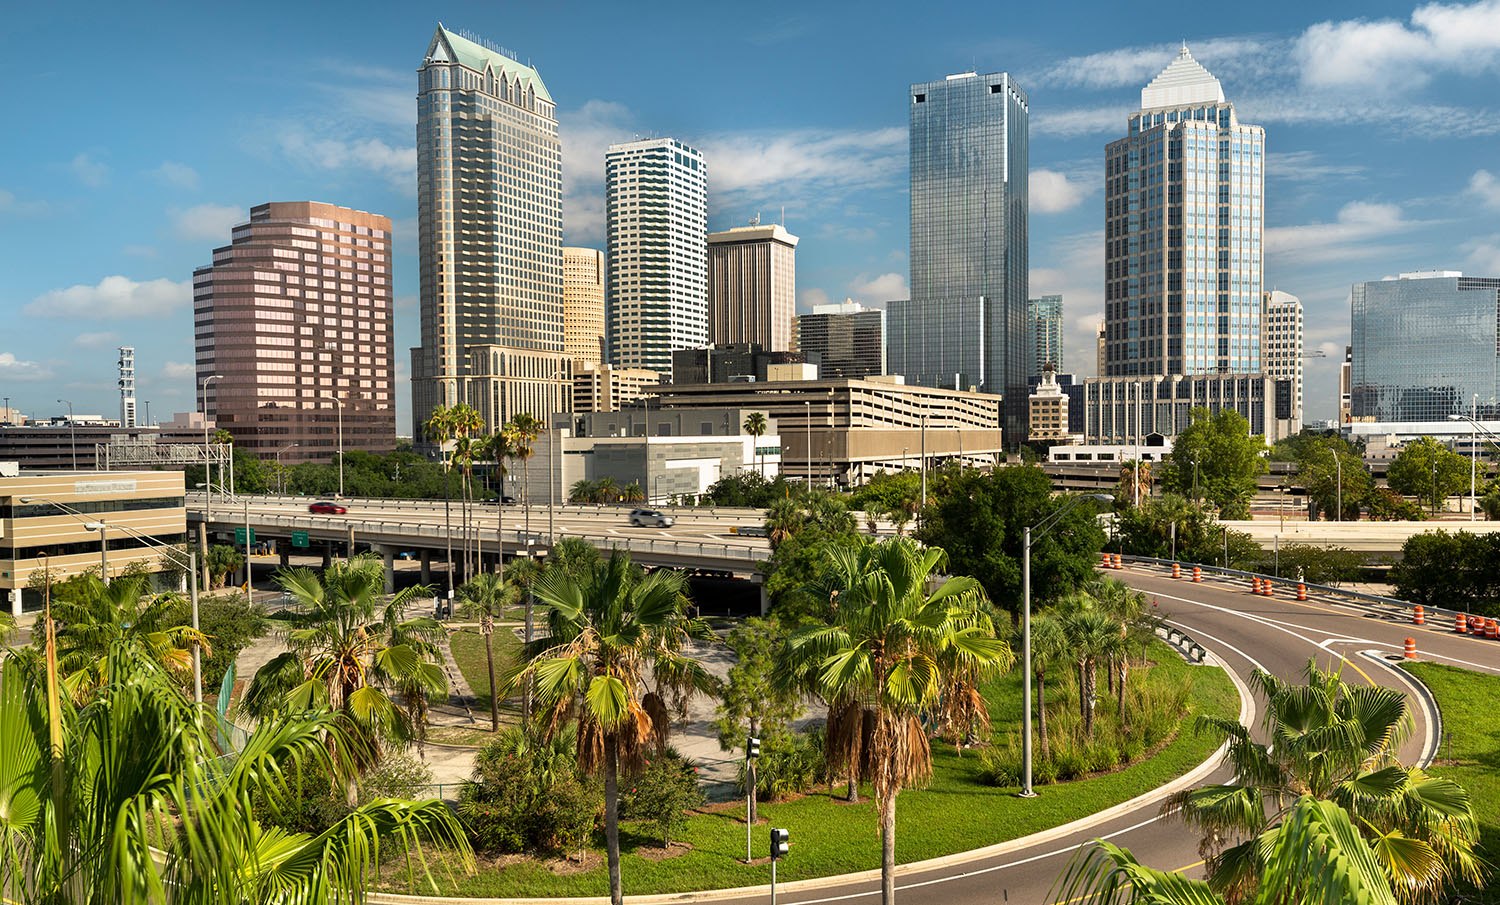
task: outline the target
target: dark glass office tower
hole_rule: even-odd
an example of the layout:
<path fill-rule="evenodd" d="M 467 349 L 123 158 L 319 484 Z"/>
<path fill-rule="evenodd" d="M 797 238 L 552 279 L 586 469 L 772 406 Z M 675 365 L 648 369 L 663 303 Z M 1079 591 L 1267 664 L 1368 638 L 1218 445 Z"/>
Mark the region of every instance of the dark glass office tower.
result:
<path fill-rule="evenodd" d="M 1005 393 L 1008 437 L 1021 437 L 1027 397 L 1028 223 L 1028 103 L 1025 93 L 1006 73 L 978 74 L 969 72 L 910 87 L 911 242 L 911 298 L 889 305 L 889 368 L 916 384 Z"/>

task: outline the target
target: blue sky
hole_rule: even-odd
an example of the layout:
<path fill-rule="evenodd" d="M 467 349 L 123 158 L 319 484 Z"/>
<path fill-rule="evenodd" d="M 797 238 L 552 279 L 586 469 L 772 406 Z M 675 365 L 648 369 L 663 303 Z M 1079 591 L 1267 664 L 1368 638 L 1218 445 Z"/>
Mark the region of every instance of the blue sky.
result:
<path fill-rule="evenodd" d="M 1092 326 L 1102 312 L 1102 151 L 1138 104 L 1140 89 L 1186 39 L 1196 58 L 1221 79 L 1242 120 L 1266 126 L 1268 148 L 1266 285 L 1299 295 L 1308 309 L 1308 347 L 1330 355 L 1308 363 L 1307 417 L 1333 416 L 1337 365 L 1348 337 L 1348 284 L 1408 270 L 1437 268 L 1500 276 L 1500 0 L 1415 6 L 1408 3 L 1113 4 L 707 3 L 266 3 L 235 4 L 29 4 L 10 7 L 0 45 L 0 121 L 9 124 L 0 157 L 0 394 L 38 417 L 57 413 L 64 397 L 81 413 L 116 413 L 114 346 L 136 345 L 141 396 L 159 419 L 194 407 L 190 275 L 260 201 L 315 199 L 382 213 L 395 220 L 399 392 L 405 425 L 407 347 L 417 342 L 414 163 L 414 73 L 438 20 L 506 46 L 539 69 L 558 105 L 565 156 L 565 241 L 602 247 L 602 153 L 609 141 L 668 134 L 704 149 L 710 165 L 711 229 L 737 225 L 758 212 L 799 234 L 799 306 L 850 296 L 871 303 L 904 296 L 907 278 L 907 84 L 965 70 L 1012 72 L 1031 100 L 1031 292 L 1065 294 L 1068 369 L 1093 374 Z"/>

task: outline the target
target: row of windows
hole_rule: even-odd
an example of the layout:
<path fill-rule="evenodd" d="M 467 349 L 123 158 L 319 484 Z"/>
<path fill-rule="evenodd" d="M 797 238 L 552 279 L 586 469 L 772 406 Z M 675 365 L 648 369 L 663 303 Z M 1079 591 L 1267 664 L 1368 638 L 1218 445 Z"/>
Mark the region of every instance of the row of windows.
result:
<path fill-rule="evenodd" d="M 181 508 L 186 504 L 183 497 L 123 499 L 69 503 L 68 507 L 78 513 L 89 514 L 128 512 L 157 509 Z M 0 520 L 60 516 L 70 514 L 52 503 L 14 503 L 0 505 Z"/>

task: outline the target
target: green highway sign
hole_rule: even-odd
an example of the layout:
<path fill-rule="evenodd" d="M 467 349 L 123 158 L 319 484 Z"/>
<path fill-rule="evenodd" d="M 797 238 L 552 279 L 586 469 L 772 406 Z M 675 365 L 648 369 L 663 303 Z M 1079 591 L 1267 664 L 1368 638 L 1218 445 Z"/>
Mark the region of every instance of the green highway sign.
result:
<path fill-rule="evenodd" d="M 309 539 L 307 531 L 293 531 L 291 534 L 291 544 L 295 547 L 305 548 L 309 546 Z"/>
<path fill-rule="evenodd" d="M 237 527 L 235 530 L 235 541 L 237 545 L 243 545 L 247 542 L 246 535 L 247 529 L 243 527 Z M 248 542 L 253 544 L 256 540 L 254 528 L 248 529 L 249 535 Z"/>

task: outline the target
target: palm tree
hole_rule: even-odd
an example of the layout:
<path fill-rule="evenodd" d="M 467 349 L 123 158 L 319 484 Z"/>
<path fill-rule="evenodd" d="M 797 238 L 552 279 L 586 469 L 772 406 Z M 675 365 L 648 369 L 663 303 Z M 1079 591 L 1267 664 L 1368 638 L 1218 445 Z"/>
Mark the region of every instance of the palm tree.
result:
<path fill-rule="evenodd" d="M 433 892 L 440 891 L 425 867 L 420 843 L 453 846 L 465 871 L 473 864 L 462 827 L 443 802 L 383 800 L 356 809 L 320 834 L 290 833 L 260 824 L 258 814 L 279 811 L 299 793 L 295 776 L 310 770 L 342 781 L 358 757 L 359 740 L 346 732 L 346 723 L 329 711 L 280 713 L 262 722 L 233 757 L 219 757 L 217 721 L 191 703 L 175 678 L 148 656 L 135 638 L 113 639 L 103 660 L 103 681 L 78 705 L 56 695 L 55 649 L 49 644 L 46 659 L 11 656 L 0 667 L 0 783 L 7 805 L 0 809 L 0 889 L 7 902 L 46 903 L 205 905 L 222 902 L 363 900 L 365 881 L 380 860 L 382 841 L 413 854 Z"/>
<path fill-rule="evenodd" d="M 639 482 L 634 481 L 622 487 L 619 493 L 619 497 L 622 502 L 633 503 L 641 502 L 645 500 L 645 494 Z"/>
<path fill-rule="evenodd" d="M 432 618 L 402 619 L 407 604 L 431 594 L 429 587 L 413 586 L 396 593 L 383 608 L 378 604 L 384 589 L 384 565 L 378 557 L 366 554 L 330 566 L 320 575 L 304 567 L 280 572 L 277 581 L 308 613 L 285 635 L 290 649 L 267 663 L 256 674 L 243 702 L 248 713 L 259 719 L 283 710 L 313 710 L 325 707 L 343 716 L 367 742 L 373 763 L 382 741 L 404 742 L 412 736 L 418 711 L 426 706 L 413 699 L 413 690 L 426 695 L 447 694 L 446 678 L 436 661 L 435 646 L 445 633 Z M 405 692 L 405 705 L 397 703 L 391 692 Z"/>
<path fill-rule="evenodd" d="M 569 501 L 576 503 L 587 503 L 596 502 L 596 483 L 585 479 L 580 479 L 571 486 L 569 493 Z"/>
<path fill-rule="evenodd" d="M 451 483 L 448 476 L 451 471 L 452 463 L 451 457 L 447 455 L 447 445 L 453 438 L 454 432 L 452 411 L 445 405 L 438 405 L 432 411 L 424 427 L 428 439 L 437 444 L 444 471 L 444 488 L 446 553 L 445 570 L 447 578 L 447 588 L 451 593 L 454 588 L 450 506 L 451 500 Z"/>
<path fill-rule="evenodd" d="M 479 618 L 480 633 L 484 640 L 490 690 L 490 709 L 492 732 L 499 732 L 498 713 L 499 696 L 496 675 L 493 641 L 494 621 L 513 600 L 513 594 L 507 590 L 502 574 L 481 572 L 461 586 L 458 593 L 465 616 Z"/>
<path fill-rule="evenodd" d="M 643 575 L 619 552 L 583 572 L 548 567 L 535 581 L 534 592 L 547 610 L 549 633 L 527 649 L 527 660 L 502 680 L 508 685 L 530 677 L 536 678 L 538 714 L 549 737 L 577 721 L 577 759 L 583 772 L 604 774 L 605 820 L 611 902 L 622 905 L 618 815 L 619 777 L 639 771 L 648 752 L 664 748 L 671 720 L 665 703 L 657 693 L 641 694 L 647 681 L 664 671 L 691 672 L 695 666 L 673 648 L 671 639 L 687 629 L 688 620 L 683 611 L 685 580 L 681 573 L 662 570 Z"/>
<path fill-rule="evenodd" d="M 1256 840 L 1264 859 L 1256 879 L 1258 903 L 1320 903 L 1324 905 L 1398 905 L 1397 895 L 1368 846 L 1362 841 L 1350 815 L 1336 804 L 1302 794 L 1287 809 L 1283 820 Z M 1211 882 L 1189 879 L 1180 873 L 1145 867 L 1128 850 L 1098 839 L 1091 845 L 1081 848 L 1052 893 L 1051 901 L 1059 905 L 1230 905 L 1237 900 L 1218 891 Z"/>
<path fill-rule="evenodd" d="M 983 590 L 973 577 L 951 577 L 929 593 L 929 582 L 947 559 L 940 548 L 922 548 L 907 538 L 895 537 L 877 544 L 831 549 L 831 576 L 822 588 L 832 602 L 829 624 L 806 628 L 789 638 L 777 667 L 782 681 L 793 686 L 811 677 L 827 701 L 858 701 L 870 715 L 865 772 L 877 801 L 882 840 L 882 892 L 884 905 L 894 903 L 895 808 L 898 791 L 931 775 L 931 750 L 920 718 L 935 711 L 955 669 L 982 679 L 1012 660 L 1008 645 L 995 637 L 994 627 L 980 606 Z"/>
<path fill-rule="evenodd" d="M 619 502 L 621 491 L 617 482 L 612 477 L 606 476 L 595 481 L 595 502 L 600 503 L 611 504 Z"/>
<path fill-rule="evenodd" d="M 103 682 L 108 673 L 108 655 L 118 642 L 127 642 L 132 650 L 142 651 L 181 682 L 191 676 L 191 648 L 196 639 L 209 655 L 206 636 L 190 627 L 177 625 L 171 614 L 179 602 L 175 594 L 144 595 L 149 578 L 144 575 L 123 575 L 106 584 L 94 574 L 85 574 L 72 582 L 72 593 L 53 602 L 52 611 L 57 622 L 56 645 L 59 668 L 76 698 Z"/>
<path fill-rule="evenodd" d="M 1400 764 L 1395 753 L 1412 728 L 1407 696 L 1397 689 L 1351 685 L 1308 662 L 1305 684 L 1293 684 L 1257 670 L 1252 683 L 1268 703 L 1264 722 L 1268 743 L 1254 742 L 1247 728 L 1229 719 L 1199 717 L 1198 726 L 1225 737 L 1236 781 L 1176 793 L 1163 808 L 1180 808 L 1185 821 L 1203 831 L 1201 846 L 1210 885 L 1233 902 L 1245 899 L 1256 889 L 1267 866 L 1264 840 L 1305 794 L 1347 810 L 1386 878 L 1404 902 L 1435 900 L 1455 876 L 1478 882 L 1481 868 L 1474 852 L 1479 832 L 1467 792 L 1455 783 Z"/>
<path fill-rule="evenodd" d="M 529 461 L 535 453 L 535 443 L 544 429 L 543 423 L 528 413 L 520 413 L 513 417 L 510 423 L 513 428 L 514 450 L 513 455 L 521 460 L 525 477 L 522 484 L 522 503 L 525 516 L 525 530 L 529 535 Z"/>
<path fill-rule="evenodd" d="M 1094 723 L 1094 707 L 1097 695 L 1097 672 L 1100 659 L 1106 660 L 1117 651 L 1120 637 L 1120 624 L 1106 614 L 1092 607 L 1082 607 L 1068 614 L 1064 620 L 1064 629 L 1078 674 L 1080 715 L 1085 735 L 1092 738 Z"/>
<path fill-rule="evenodd" d="M 1040 753 L 1043 760 L 1050 760 L 1050 754 L 1045 697 L 1045 687 L 1047 672 L 1056 665 L 1064 663 L 1069 654 L 1069 641 L 1062 621 L 1048 612 L 1031 617 L 1031 648 L 1033 672 L 1037 683 L 1037 694 L 1036 699 Z"/>
<path fill-rule="evenodd" d="M 768 431 L 768 422 L 765 413 L 757 411 L 747 414 L 743 424 L 744 432 L 754 438 L 754 450 L 757 474 L 763 474 L 760 462 L 761 458 L 759 452 L 759 439 Z"/>

